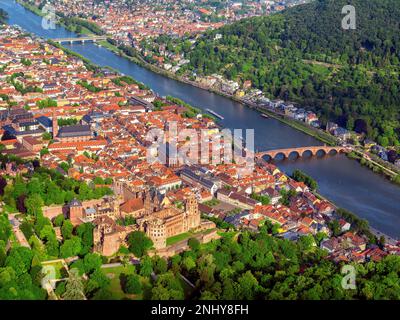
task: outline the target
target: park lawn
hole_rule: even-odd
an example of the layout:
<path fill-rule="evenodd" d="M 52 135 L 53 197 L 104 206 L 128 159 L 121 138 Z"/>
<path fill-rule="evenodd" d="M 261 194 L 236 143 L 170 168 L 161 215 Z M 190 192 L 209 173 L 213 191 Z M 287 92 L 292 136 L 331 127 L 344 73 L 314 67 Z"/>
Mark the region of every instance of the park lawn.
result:
<path fill-rule="evenodd" d="M 187 232 L 178 235 L 167 238 L 166 243 L 167 246 L 172 245 L 178 242 L 186 239 L 193 235 L 191 232 Z"/>
<path fill-rule="evenodd" d="M 128 274 L 132 274 L 135 272 L 135 268 L 133 265 L 129 265 L 125 267 L 124 266 L 120 266 L 109 268 L 103 268 L 102 270 L 106 276 L 111 275 L 109 289 L 113 294 L 113 297 L 119 300 L 126 299 L 138 300 L 142 299 L 142 295 L 140 293 L 139 295 L 129 294 L 124 293 L 121 287 L 120 280 L 120 275 L 123 273 Z M 141 279 L 143 284 L 144 280 L 142 279 Z"/>
<path fill-rule="evenodd" d="M 42 261 L 42 266 L 48 267 L 50 266 L 54 268 L 55 272 L 55 278 L 57 279 L 61 279 L 62 277 L 61 271 L 64 267 L 61 261 L 58 261 L 46 263 L 46 261 L 44 261 L 43 263 Z"/>

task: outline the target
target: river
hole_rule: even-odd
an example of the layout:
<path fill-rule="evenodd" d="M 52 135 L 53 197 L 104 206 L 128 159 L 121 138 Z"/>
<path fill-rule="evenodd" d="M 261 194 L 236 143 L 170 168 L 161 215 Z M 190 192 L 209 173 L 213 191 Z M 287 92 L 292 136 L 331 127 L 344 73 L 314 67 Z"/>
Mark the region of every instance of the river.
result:
<path fill-rule="evenodd" d="M 180 82 L 155 73 L 113 53 L 106 49 L 91 43 L 64 45 L 101 66 L 109 66 L 146 84 L 156 93 L 162 96 L 170 95 L 175 96 L 194 106 L 203 109 L 209 108 L 222 115 L 224 119 L 219 122 L 223 126 L 232 129 L 255 129 L 255 146 L 258 151 L 271 149 L 317 145 L 321 145 L 321 142 L 274 119 L 265 119 L 257 112 L 227 98 Z M 368 220 L 371 226 L 393 237 L 400 238 L 400 189 L 386 179 L 361 166 L 356 161 L 348 159 L 345 155 L 337 155 L 321 158 L 304 158 L 296 160 L 288 160 L 277 162 L 278 166 L 288 174 L 297 168 L 307 173 L 317 180 L 319 187 L 319 192 L 339 206 L 349 210 L 361 217 Z M 0 7 L 7 11 L 9 15 L 9 24 L 15 24 L 36 35 L 47 38 L 77 37 L 74 33 L 68 31 L 61 27 L 51 30 L 43 29 L 41 23 L 42 18 L 27 10 L 13 0 L 0 0 Z"/>

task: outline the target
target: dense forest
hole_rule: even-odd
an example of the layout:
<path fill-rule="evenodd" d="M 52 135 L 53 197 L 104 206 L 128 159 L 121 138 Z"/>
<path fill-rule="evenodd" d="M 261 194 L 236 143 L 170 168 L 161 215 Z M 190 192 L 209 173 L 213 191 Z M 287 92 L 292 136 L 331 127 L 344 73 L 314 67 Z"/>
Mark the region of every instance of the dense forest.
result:
<path fill-rule="evenodd" d="M 302 237 L 297 243 L 272 237 L 264 228 L 259 234 L 245 232 L 231 237 L 227 234 L 221 239 L 204 246 L 200 246 L 192 243 L 192 250 L 171 258 L 170 273 L 180 272 L 196 285 L 191 297 L 197 299 L 245 300 L 260 299 L 304 299 L 308 300 L 321 299 L 399 299 L 399 274 L 400 260 L 398 256 L 389 256 L 379 263 L 370 262 L 366 264 L 354 264 L 357 275 L 357 284 L 354 290 L 344 290 L 341 284 L 343 276 L 340 266 L 326 259 L 326 252 L 313 246 L 314 240 L 312 236 Z M 152 299 L 165 297 L 153 294 Z"/>
<path fill-rule="evenodd" d="M 316 0 L 311 3 L 294 7 L 270 16 L 245 19 L 238 22 L 207 33 L 197 41 L 193 50 L 188 53 L 191 63 L 186 67 L 200 75 L 219 73 L 230 79 L 241 81 L 251 80 L 254 86 L 264 91 L 267 96 L 287 100 L 298 103 L 317 112 L 325 124 L 328 120 L 335 121 L 351 130 L 361 131 L 384 146 L 399 144 L 400 128 L 399 120 L 400 114 L 399 74 L 400 42 L 399 28 L 400 2 L 395 0 Z M 342 28 L 342 8 L 349 4 L 355 6 L 356 20 L 356 30 L 346 30 Z M 357 121 L 367 124 L 363 126 L 356 126 Z M 223 35 L 219 40 L 217 34 Z"/>

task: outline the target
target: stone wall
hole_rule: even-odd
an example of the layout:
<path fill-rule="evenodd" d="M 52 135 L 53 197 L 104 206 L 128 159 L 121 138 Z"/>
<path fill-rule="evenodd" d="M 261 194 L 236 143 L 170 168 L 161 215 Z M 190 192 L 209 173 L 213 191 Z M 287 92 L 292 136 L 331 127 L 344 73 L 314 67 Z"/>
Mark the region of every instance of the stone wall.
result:
<path fill-rule="evenodd" d="M 184 240 L 183 240 L 170 246 L 149 252 L 149 255 L 152 256 L 157 255 L 161 257 L 171 257 L 189 249 L 188 242 L 189 238 Z M 217 234 L 218 229 L 215 229 L 205 234 L 200 234 L 193 236 L 198 240 L 199 240 L 201 244 L 207 243 L 213 240 L 219 239 L 221 236 Z"/>
<path fill-rule="evenodd" d="M 51 220 L 52 220 L 57 216 L 63 213 L 66 218 L 69 210 L 68 206 L 64 206 L 60 205 L 59 206 L 53 205 L 55 206 L 47 206 L 42 208 L 43 214 L 43 215 Z"/>

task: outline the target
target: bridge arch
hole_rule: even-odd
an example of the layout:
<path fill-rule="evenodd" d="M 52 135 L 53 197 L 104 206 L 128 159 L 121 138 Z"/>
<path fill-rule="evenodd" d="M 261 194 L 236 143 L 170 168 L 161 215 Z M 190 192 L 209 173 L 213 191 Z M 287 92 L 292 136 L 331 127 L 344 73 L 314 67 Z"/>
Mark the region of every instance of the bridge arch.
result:
<path fill-rule="evenodd" d="M 301 151 L 295 150 L 292 151 L 289 151 L 288 154 L 287 158 L 289 159 L 291 158 L 292 160 L 294 156 L 294 159 L 297 159 L 303 156 L 302 155 L 300 152 Z"/>
<path fill-rule="evenodd" d="M 314 151 L 314 156 L 318 156 L 317 157 L 319 156 L 323 157 L 327 155 L 328 153 L 326 149 L 322 148 L 318 149 Z"/>
<path fill-rule="evenodd" d="M 333 156 L 340 153 L 340 149 L 333 148 L 331 149 L 327 152 L 328 155 Z"/>
<path fill-rule="evenodd" d="M 313 157 L 314 155 L 313 151 L 309 149 L 304 149 L 306 150 L 302 150 L 301 155 L 301 157 Z"/>
<path fill-rule="evenodd" d="M 273 159 L 274 160 L 284 160 L 288 158 L 288 154 L 285 152 L 277 152 L 272 154 L 274 155 L 270 157 Z M 278 159 L 281 157 L 282 157 L 282 159 Z"/>
<path fill-rule="evenodd" d="M 343 147 L 325 146 L 309 146 L 311 147 L 290 148 L 284 149 L 270 150 L 262 152 L 256 153 L 255 156 L 259 158 L 265 156 L 269 158 L 268 160 L 276 160 L 278 156 L 278 158 L 287 158 L 291 157 L 295 154 L 298 157 L 303 157 L 308 155 L 313 156 L 320 156 L 322 157 L 328 155 L 334 155 L 338 153 L 343 153 L 347 152 L 347 149 Z"/>

